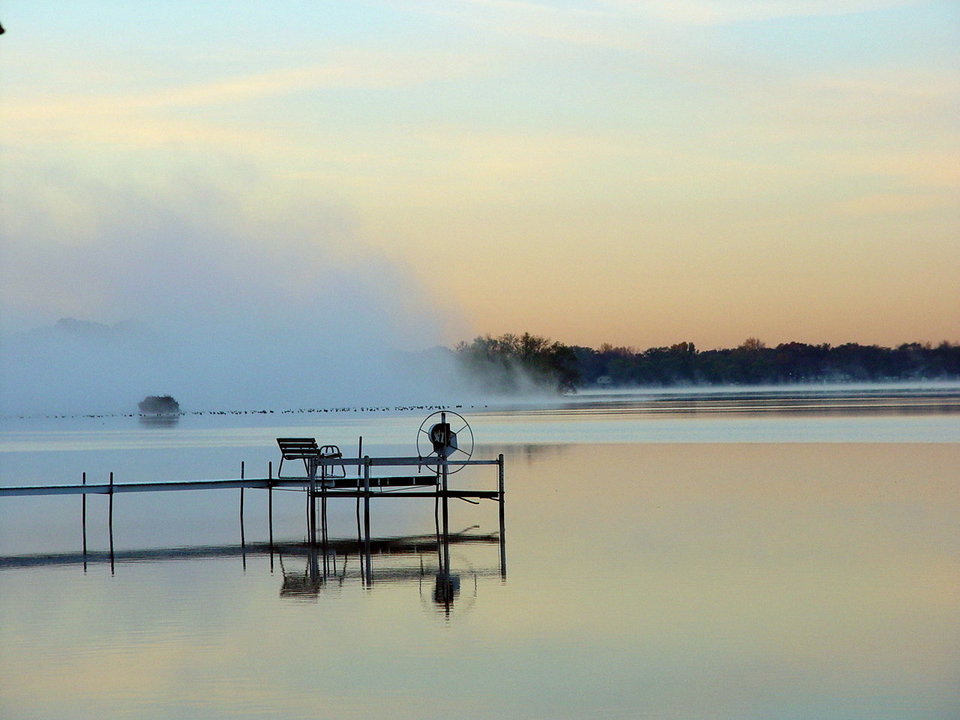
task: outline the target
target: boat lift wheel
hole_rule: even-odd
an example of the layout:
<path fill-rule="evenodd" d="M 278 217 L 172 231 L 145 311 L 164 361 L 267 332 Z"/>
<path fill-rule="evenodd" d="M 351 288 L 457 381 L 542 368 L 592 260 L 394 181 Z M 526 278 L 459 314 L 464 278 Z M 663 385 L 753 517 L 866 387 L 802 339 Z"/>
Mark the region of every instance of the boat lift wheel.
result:
<path fill-rule="evenodd" d="M 430 466 L 429 458 L 439 458 L 451 460 L 469 460 L 474 450 L 474 438 L 472 429 L 466 419 L 458 413 L 451 411 L 437 411 L 426 417 L 421 424 L 417 436 L 417 445 L 418 455 L 425 460 L 425 465 Z M 465 466 L 460 465 L 448 468 L 448 475 L 457 472 Z M 434 465 L 435 470 L 439 470 L 439 465 Z"/>

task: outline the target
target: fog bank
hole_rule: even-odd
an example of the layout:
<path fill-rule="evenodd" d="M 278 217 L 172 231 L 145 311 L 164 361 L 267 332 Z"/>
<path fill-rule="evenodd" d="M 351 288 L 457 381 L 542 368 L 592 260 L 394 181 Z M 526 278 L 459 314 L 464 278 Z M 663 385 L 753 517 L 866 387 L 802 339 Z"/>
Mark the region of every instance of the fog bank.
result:
<path fill-rule="evenodd" d="M 64 236 L 52 225 L 22 223 L 3 242 L 3 335 L 0 339 L 0 414 L 135 412 L 138 401 L 148 394 L 172 394 L 185 410 L 319 407 L 370 402 L 442 402 L 458 387 L 446 352 L 416 353 L 440 343 L 457 319 L 449 308 L 426 295 L 408 270 L 357 245 L 347 215 L 330 208 L 312 208 L 313 217 L 296 216 L 287 228 L 253 220 L 220 206 L 215 213 L 191 209 L 190 202 L 176 213 L 158 203 L 128 198 L 115 210 Z"/>

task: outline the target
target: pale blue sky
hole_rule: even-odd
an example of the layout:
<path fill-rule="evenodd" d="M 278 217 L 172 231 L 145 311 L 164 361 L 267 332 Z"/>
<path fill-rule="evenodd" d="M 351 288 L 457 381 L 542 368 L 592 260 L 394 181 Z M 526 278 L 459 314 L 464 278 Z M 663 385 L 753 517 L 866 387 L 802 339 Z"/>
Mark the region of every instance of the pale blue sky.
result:
<path fill-rule="evenodd" d="M 577 344 L 618 343 L 644 347 L 689 339 L 701 347 L 730 346 L 752 335 L 768 341 L 895 343 L 960 337 L 960 3 L 884 0 L 683 0 L 548 2 L 497 0 L 382 2 L 8 2 L 0 12 L 7 34 L 0 38 L 0 147 L 3 166 L 3 329 L 17 329 L 71 316 L 106 322 L 163 315 L 166 300 L 131 299 L 130 287 L 150 272 L 137 259 L 146 255 L 175 279 L 181 267 L 205 267 L 211 288 L 177 287 L 199 310 L 222 306 L 215 294 L 247 291 L 240 279 L 257 267 L 278 280 L 255 290 L 283 298 L 293 293 L 279 265 L 294 252 L 312 266 L 402 279 L 406 317 L 429 316 L 441 342 L 478 334 L 527 330 Z M 236 249 L 247 269 L 216 263 L 226 247 Z M 164 242 L 163 228 L 212 241 Z M 119 243 L 126 245 L 122 266 L 101 267 Z"/>

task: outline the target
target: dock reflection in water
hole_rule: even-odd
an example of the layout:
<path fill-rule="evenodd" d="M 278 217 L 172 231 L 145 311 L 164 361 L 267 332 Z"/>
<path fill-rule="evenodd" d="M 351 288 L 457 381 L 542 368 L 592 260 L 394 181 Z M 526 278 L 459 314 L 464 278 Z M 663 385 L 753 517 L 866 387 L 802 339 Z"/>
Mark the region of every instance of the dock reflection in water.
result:
<path fill-rule="evenodd" d="M 470 528 L 462 532 L 445 534 L 370 539 L 369 553 L 366 541 L 348 540 L 328 540 L 325 545 L 308 543 L 288 544 L 277 551 L 283 579 L 279 597 L 305 601 L 317 601 L 326 589 L 358 582 L 366 588 L 378 583 L 416 583 L 422 595 L 428 587 L 437 610 L 449 615 L 459 597 L 462 577 L 472 578 L 474 587 L 478 578 L 506 577 L 505 567 L 501 562 L 480 567 L 472 566 L 459 568 L 449 561 L 451 546 L 468 545 L 501 546 L 500 533 L 474 534 Z"/>
<path fill-rule="evenodd" d="M 138 417 L 139 424 L 144 427 L 169 428 L 175 427 L 179 424 L 181 415 L 177 414 L 168 414 L 146 415 L 141 414 Z"/>
<path fill-rule="evenodd" d="M 0 556 L 0 571 L 44 567 L 82 565 L 85 571 L 89 565 L 108 564 L 115 573 L 122 564 L 239 558 L 246 573 L 247 558 L 269 558 L 271 574 L 278 565 L 282 576 L 278 598 L 305 601 L 318 601 L 325 589 L 357 583 L 368 589 L 379 583 L 416 584 L 422 596 L 428 587 L 436 610 L 449 616 L 459 597 L 462 577 L 470 578 L 475 589 L 477 578 L 506 577 L 504 537 L 499 533 L 473 533 L 474 527 L 460 532 L 377 538 L 328 539 L 325 543 L 293 542 L 185 546 L 137 550 L 52 553 Z M 459 567 L 451 561 L 451 548 L 464 545 L 497 547 L 499 551 L 488 565 Z"/>

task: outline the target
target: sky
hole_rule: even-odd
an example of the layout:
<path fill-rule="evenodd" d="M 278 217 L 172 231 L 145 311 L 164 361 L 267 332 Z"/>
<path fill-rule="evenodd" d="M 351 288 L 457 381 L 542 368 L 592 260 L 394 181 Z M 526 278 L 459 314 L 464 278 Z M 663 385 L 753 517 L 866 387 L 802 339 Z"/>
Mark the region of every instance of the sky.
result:
<path fill-rule="evenodd" d="M 748 337 L 777 342 L 896 344 L 911 341 L 960 341 L 960 3 L 899 0 L 431 0 L 348 2 L 166 2 L 6 0 L 0 7 L 0 182 L 0 332 L 50 326 L 63 317 L 108 324 L 135 320 L 203 335 L 207 328 L 259 327 L 256 341 L 308 319 L 333 344 L 371 340 L 410 350 L 490 334 L 530 332 L 572 344 L 647 347 L 690 341 L 702 349 L 735 346 Z"/>

